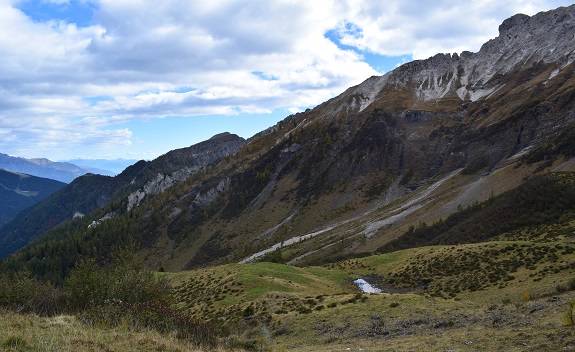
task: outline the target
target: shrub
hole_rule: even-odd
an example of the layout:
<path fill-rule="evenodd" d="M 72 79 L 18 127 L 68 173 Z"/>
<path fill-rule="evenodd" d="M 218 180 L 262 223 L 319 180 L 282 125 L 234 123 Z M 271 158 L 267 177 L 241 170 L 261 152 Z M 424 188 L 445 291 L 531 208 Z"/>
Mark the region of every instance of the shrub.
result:
<path fill-rule="evenodd" d="M 196 345 L 205 346 L 215 346 L 216 342 L 216 336 L 214 330 L 210 324 L 200 321 L 176 311 L 172 309 L 166 304 L 162 302 L 145 302 L 129 303 L 116 300 L 85 310 L 80 313 L 78 317 L 81 322 L 88 325 L 110 328 L 116 328 L 126 324 L 135 329 L 140 330 L 153 329 L 161 333 L 175 333 L 177 338 L 192 340 Z"/>
<path fill-rule="evenodd" d="M 557 284 L 555 287 L 556 292 L 559 293 L 563 293 L 569 290 L 569 287 L 567 285 L 563 284 Z"/>
<path fill-rule="evenodd" d="M 19 312 L 32 312 L 41 315 L 53 315 L 63 312 L 63 306 L 64 298 L 60 290 L 58 290 L 52 285 L 48 283 L 40 281 L 32 277 L 30 273 L 25 272 L 11 275 L 0 275 L 0 306 Z"/>
<path fill-rule="evenodd" d="M 563 320 L 566 325 L 571 326 L 575 326 L 575 299 L 573 299 L 568 302 L 568 308 L 565 312 L 563 316 Z"/>
<path fill-rule="evenodd" d="M 115 252 L 111 265 L 104 267 L 98 266 L 93 259 L 83 260 L 75 267 L 65 281 L 64 288 L 68 301 L 68 308 L 72 311 L 84 310 L 90 307 L 102 305 L 111 301 L 119 301 L 129 303 L 140 303 L 166 300 L 169 290 L 167 283 L 154 277 L 153 272 L 144 269 L 141 261 L 131 252 L 127 250 L 122 250 Z"/>
<path fill-rule="evenodd" d="M 109 278 L 101 268 L 97 266 L 93 259 L 89 259 L 80 261 L 66 279 L 64 285 L 68 299 L 69 309 L 76 311 L 82 310 L 96 305 L 100 305 L 105 301 L 109 291 Z"/>

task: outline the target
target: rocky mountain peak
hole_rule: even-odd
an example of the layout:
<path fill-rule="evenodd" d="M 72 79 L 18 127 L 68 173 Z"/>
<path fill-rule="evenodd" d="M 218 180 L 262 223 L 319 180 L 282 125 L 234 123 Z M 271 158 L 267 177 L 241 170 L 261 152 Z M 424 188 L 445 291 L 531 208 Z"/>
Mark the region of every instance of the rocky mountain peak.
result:
<path fill-rule="evenodd" d="M 341 96 L 331 101 L 333 114 L 361 112 L 368 107 L 393 109 L 395 104 L 396 110 L 413 109 L 430 109 L 429 103 L 448 100 L 452 102 L 451 106 L 456 110 L 463 101 L 475 101 L 488 98 L 493 94 L 500 94 L 514 88 L 513 83 L 504 81 L 502 77 L 514 71 L 525 70 L 538 65 L 552 65 L 548 78 L 552 79 L 563 69 L 575 61 L 575 5 L 529 16 L 520 13 L 507 19 L 499 26 L 499 36 L 486 42 L 477 53 L 465 51 L 460 54 L 438 54 L 425 60 L 415 60 L 379 77 L 371 77 L 361 84 L 348 90 Z M 447 104 L 443 104 L 441 108 L 446 108 Z"/>
<path fill-rule="evenodd" d="M 506 34 L 509 31 L 513 29 L 513 28 L 523 24 L 530 19 L 530 16 L 523 14 L 517 14 L 513 16 L 503 21 L 503 22 L 499 27 L 499 34 L 502 35 Z"/>

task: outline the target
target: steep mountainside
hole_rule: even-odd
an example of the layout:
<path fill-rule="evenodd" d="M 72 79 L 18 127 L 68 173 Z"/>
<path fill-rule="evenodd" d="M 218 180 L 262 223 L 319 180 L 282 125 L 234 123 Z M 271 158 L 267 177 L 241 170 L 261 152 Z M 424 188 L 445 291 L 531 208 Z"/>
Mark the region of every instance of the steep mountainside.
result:
<path fill-rule="evenodd" d="M 181 166 L 186 155 L 168 154 L 143 169 L 149 177 L 132 187 L 108 209 L 88 215 L 90 228 L 79 222 L 51 232 L 48 238 L 62 238 L 73 232 L 76 239 L 112 238 L 111 233 L 141 243 L 141 254 L 151 266 L 174 271 L 217 263 L 261 260 L 270 257 L 293 264 L 320 263 L 344 257 L 372 253 L 400 237 L 414 224 L 433 223 L 463 207 L 515 188 L 537 173 L 555 170 L 575 171 L 575 5 L 532 16 L 515 15 L 500 25 L 500 35 L 484 45 L 478 53 L 440 54 L 425 60 L 411 62 L 381 77 L 374 77 L 311 110 L 293 115 L 253 137 L 239 149 L 229 149 L 226 158 L 217 163 L 206 162 L 200 173 L 192 166 Z M 47 247 L 42 251 L 30 249 L 28 256 L 47 255 Z M 69 252 L 53 246 L 49 248 L 57 257 Z M 97 256 L 106 250 L 104 245 L 98 245 Z"/>
<path fill-rule="evenodd" d="M 22 210 L 44 199 L 56 191 L 64 187 L 64 183 L 49 179 L 41 178 L 12 172 L 0 169 L 0 226 L 11 219 Z"/>

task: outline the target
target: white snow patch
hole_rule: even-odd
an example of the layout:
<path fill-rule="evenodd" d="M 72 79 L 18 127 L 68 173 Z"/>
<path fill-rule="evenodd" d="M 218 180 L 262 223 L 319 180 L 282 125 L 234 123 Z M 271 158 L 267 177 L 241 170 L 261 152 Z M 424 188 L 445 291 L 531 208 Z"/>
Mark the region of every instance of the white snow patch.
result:
<path fill-rule="evenodd" d="M 367 293 L 380 293 L 383 291 L 373 286 L 365 280 L 361 278 L 354 281 L 354 282 L 362 292 Z"/>
<path fill-rule="evenodd" d="M 330 226 L 315 232 L 300 236 L 293 237 L 285 241 L 275 244 L 271 247 L 262 251 L 256 253 L 244 259 L 239 262 L 240 264 L 244 264 L 252 262 L 256 259 L 274 251 L 279 248 L 297 243 L 304 240 L 314 237 L 322 233 L 332 230 L 336 226 Z"/>
<path fill-rule="evenodd" d="M 545 85 L 549 82 L 548 81 L 552 79 L 559 74 L 560 70 L 561 69 L 556 69 L 552 71 L 549 77 L 543 84 Z"/>
<path fill-rule="evenodd" d="M 424 191 L 412 199 L 405 203 L 400 207 L 394 209 L 389 213 L 399 212 L 382 220 L 369 222 L 366 223 L 366 228 L 362 233 L 368 238 L 372 237 L 382 227 L 393 224 L 404 218 L 406 216 L 418 210 L 431 201 L 434 198 L 424 199 L 427 197 L 441 185 L 446 181 L 460 172 L 461 168 L 452 172 L 442 179 L 432 184 Z"/>

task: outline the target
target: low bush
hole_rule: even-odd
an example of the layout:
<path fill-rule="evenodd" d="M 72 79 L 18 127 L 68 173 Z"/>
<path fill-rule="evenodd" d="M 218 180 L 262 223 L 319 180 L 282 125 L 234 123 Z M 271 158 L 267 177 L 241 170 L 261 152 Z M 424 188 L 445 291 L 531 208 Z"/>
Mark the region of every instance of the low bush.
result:
<path fill-rule="evenodd" d="M 216 345 L 216 335 L 211 325 L 183 314 L 169 307 L 166 303 L 160 302 L 129 303 L 117 300 L 110 300 L 101 305 L 96 306 L 83 311 L 77 316 L 82 323 L 92 326 L 97 326 L 107 328 L 117 328 L 123 326 L 136 330 L 140 330 L 153 329 L 161 333 L 175 333 L 176 338 L 187 339 L 199 346 L 205 346 L 207 347 Z"/>
<path fill-rule="evenodd" d="M 30 273 L 18 273 L 10 275 L 6 274 L 0 275 L 0 306 L 4 307 L 17 312 L 27 313 L 32 312 L 43 316 L 59 314 L 64 311 L 64 306 L 65 298 L 62 292 L 49 283 L 43 282 L 32 277 Z"/>
<path fill-rule="evenodd" d="M 72 311 L 83 310 L 90 307 L 98 306 L 111 301 L 119 301 L 129 303 L 140 303 L 167 300 L 169 289 L 168 285 L 165 281 L 155 278 L 153 272 L 144 269 L 142 262 L 129 251 L 121 250 L 114 255 L 111 265 L 104 267 L 98 266 L 93 259 L 84 260 L 77 265 L 66 279 L 64 283 L 64 291 L 68 299 L 68 308 Z"/>

